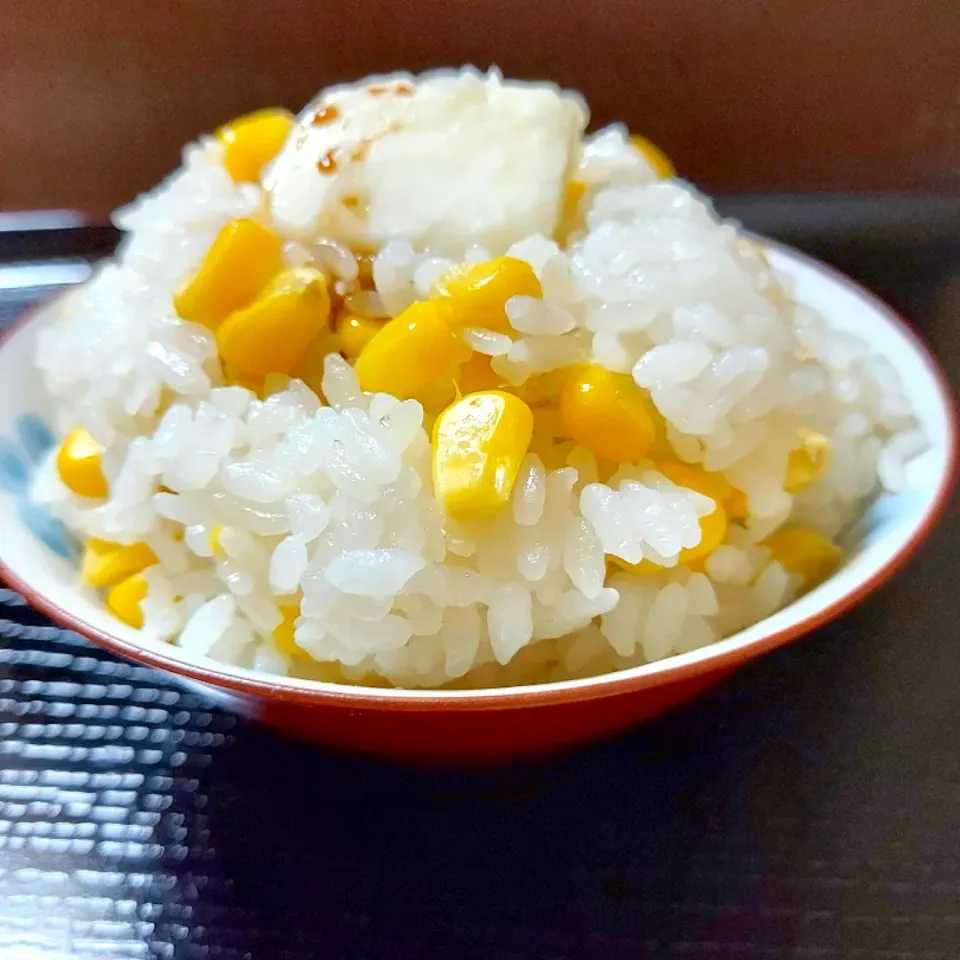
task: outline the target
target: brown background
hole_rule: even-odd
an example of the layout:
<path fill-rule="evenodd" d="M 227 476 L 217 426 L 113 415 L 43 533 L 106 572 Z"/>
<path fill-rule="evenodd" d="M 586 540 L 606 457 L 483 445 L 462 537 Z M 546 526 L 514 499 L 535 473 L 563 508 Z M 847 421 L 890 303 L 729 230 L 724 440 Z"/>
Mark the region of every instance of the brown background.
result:
<path fill-rule="evenodd" d="M 0 0 L 0 209 L 72 206 L 101 213 L 149 185 L 176 164 L 179 144 L 238 112 L 277 102 L 296 108 L 320 86 L 376 71 L 462 63 L 499 64 L 508 74 L 550 78 L 585 91 L 599 123 L 620 117 L 665 146 L 684 173 L 714 190 L 893 189 L 960 193 L 960 0 L 473 0 L 384 0 L 380 2 L 285 0 Z"/>

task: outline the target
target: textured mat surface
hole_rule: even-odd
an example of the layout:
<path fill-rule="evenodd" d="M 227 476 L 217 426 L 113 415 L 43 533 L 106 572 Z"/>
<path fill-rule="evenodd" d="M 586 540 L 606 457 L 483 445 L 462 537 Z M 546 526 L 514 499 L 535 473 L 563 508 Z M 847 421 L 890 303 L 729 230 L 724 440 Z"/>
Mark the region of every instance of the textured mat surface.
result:
<path fill-rule="evenodd" d="M 176 686 L 161 674 L 120 661 L 50 623 L 0 587 L 0 960 L 125 960 L 131 958 L 438 960 L 605 958 L 956 960 L 960 953 L 960 666 L 957 508 L 906 572 L 843 622 L 757 662 L 689 708 L 610 743 L 539 763 L 488 771 L 404 770 L 290 741 Z M 940 354 L 955 384 L 959 379 L 960 255 L 956 246 L 912 228 L 901 235 L 892 216 L 879 240 L 806 223 L 789 238 L 851 270 L 906 310 Z M 82 263 L 60 260 L 0 269 L 0 326 L 54 284 L 82 277 Z M 72 251 L 32 237 L 29 249 L 67 255 Z"/>

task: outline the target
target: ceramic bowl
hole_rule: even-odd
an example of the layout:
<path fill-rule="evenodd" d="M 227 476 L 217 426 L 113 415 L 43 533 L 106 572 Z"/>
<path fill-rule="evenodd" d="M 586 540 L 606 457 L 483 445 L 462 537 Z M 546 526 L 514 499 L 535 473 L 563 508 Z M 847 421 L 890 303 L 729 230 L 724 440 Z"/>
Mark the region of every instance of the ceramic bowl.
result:
<path fill-rule="evenodd" d="M 846 564 L 825 583 L 772 616 L 712 646 L 633 669 L 582 680 L 473 692 L 381 690 L 267 676 L 189 655 L 177 647 L 150 640 L 113 618 L 93 595 L 78 588 L 75 547 L 59 523 L 29 501 L 30 468 L 53 443 L 51 405 L 31 364 L 37 332 L 57 314 L 57 301 L 34 310 L 6 333 L 0 352 L 0 574 L 40 610 L 119 655 L 165 670 L 231 698 L 235 708 L 303 737 L 361 751 L 411 758 L 475 758 L 520 756 L 589 741 L 665 711 L 722 680 L 743 663 L 820 626 L 864 598 L 909 559 L 938 516 L 952 487 L 956 441 L 955 408 L 940 370 L 920 340 L 890 308 L 838 272 L 792 250 L 767 243 L 772 264 L 794 280 L 796 297 L 821 312 L 833 326 L 860 335 L 897 368 L 931 446 L 908 466 L 908 488 L 872 503 L 856 527 Z"/>

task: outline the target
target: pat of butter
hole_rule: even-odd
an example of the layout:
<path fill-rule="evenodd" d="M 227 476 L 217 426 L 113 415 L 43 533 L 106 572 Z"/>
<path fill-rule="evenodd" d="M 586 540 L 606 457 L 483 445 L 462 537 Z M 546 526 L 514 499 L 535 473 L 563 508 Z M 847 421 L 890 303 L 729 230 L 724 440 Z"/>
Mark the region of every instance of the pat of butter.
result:
<path fill-rule="evenodd" d="M 565 183 L 579 162 L 580 140 L 588 118 L 582 99 L 549 85 L 506 82 L 495 72 L 483 75 L 470 71 L 453 74 L 445 71 L 417 79 L 404 75 L 393 75 L 327 91 L 301 114 L 295 129 L 267 175 L 272 214 L 280 229 L 305 237 L 328 236 L 356 247 L 376 248 L 391 239 L 404 238 L 419 246 L 454 256 L 479 243 L 495 255 L 529 234 L 551 235 L 560 217 Z"/>

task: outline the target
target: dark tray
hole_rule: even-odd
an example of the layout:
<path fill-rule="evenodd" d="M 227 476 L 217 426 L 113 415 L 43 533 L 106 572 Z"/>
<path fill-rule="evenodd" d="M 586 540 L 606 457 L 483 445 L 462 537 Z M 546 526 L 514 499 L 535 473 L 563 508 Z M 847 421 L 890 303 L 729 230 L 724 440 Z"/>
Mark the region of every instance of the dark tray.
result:
<path fill-rule="evenodd" d="M 956 960 L 960 953 L 960 599 L 956 500 L 948 517 L 905 572 L 843 621 L 749 666 L 698 703 L 609 743 L 539 762 L 487 771 L 411 771 L 295 743 L 178 688 L 160 673 L 119 661 L 32 611 L 14 593 L 0 589 L 0 960 L 167 958 L 399 960 L 714 958 L 718 960 Z M 767 198 L 726 201 L 724 209 L 851 272 L 903 310 L 938 353 L 954 385 L 960 382 L 960 210 L 954 202 L 903 199 Z M 0 325 L 59 284 L 81 278 L 86 260 L 111 248 L 113 233 L 42 221 L 0 233 Z"/>

